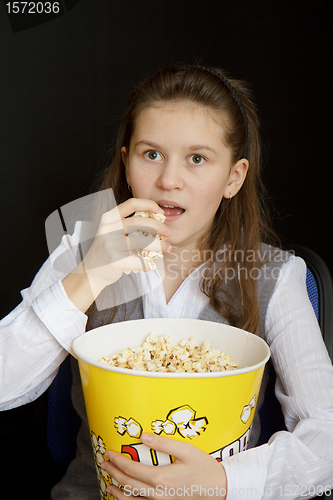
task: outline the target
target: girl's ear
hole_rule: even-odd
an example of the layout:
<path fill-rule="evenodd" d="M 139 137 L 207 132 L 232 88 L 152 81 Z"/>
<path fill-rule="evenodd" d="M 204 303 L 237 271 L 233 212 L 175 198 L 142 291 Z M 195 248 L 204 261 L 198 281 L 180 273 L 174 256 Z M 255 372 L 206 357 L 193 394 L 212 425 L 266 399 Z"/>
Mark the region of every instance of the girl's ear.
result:
<path fill-rule="evenodd" d="M 128 172 L 128 155 L 127 150 L 125 146 L 124 145 L 121 149 L 122 159 L 123 162 L 125 167 L 126 179 L 129 185 Z"/>
<path fill-rule="evenodd" d="M 236 195 L 242 186 L 245 180 L 249 166 L 249 162 L 246 158 L 241 158 L 232 168 L 230 174 L 228 183 L 225 191 L 223 197 L 230 199 Z"/>

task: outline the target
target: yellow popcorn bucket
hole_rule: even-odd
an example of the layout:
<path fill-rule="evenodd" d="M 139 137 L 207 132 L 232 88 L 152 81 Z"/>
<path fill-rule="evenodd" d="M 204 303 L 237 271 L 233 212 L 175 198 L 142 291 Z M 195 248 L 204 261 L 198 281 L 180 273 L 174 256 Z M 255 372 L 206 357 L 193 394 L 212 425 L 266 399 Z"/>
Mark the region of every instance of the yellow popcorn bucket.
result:
<path fill-rule="evenodd" d="M 160 318 L 130 321 L 108 325 L 89 331 L 74 341 L 73 350 L 78 359 L 86 408 L 102 499 L 112 498 L 106 493 L 106 487 L 113 481 L 100 467 L 107 449 L 114 450 L 127 455 L 134 460 L 153 465 L 165 465 L 173 462 L 173 457 L 150 449 L 140 441 L 143 432 L 155 433 L 178 441 L 189 442 L 208 453 L 220 461 L 247 448 L 265 364 L 270 356 L 269 346 L 262 339 L 241 329 L 218 323 L 200 320 Z M 109 356 L 127 348 L 141 346 L 151 332 L 170 337 L 172 345 L 177 345 L 181 340 L 195 337 L 198 345 L 208 339 L 212 348 L 218 349 L 230 355 L 239 366 L 236 370 L 206 373 L 166 373 L 139 371 L 113 367 L 98 361 L 104 356 Z"/>

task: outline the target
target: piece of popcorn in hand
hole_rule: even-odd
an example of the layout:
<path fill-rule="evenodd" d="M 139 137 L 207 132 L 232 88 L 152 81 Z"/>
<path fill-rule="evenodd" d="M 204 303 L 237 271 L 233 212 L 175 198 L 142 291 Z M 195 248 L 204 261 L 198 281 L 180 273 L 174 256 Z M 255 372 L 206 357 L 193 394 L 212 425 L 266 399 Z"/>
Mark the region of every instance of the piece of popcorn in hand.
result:
<path fill-rule="evenodd" d="M 134 212 L 134 216 L 140 216 L 142 217 L 155 219 L 160 221 L 163 222 L 165 221 L 166 217 L 165 215 L 161 213 L 157 213 L 144 211 Z"/>
<path fill-rule="evenodd" d="M 153 261 L 153 259 L 158 258 L 164 257 L 161 251 L 157 251 L 141 250 L 134 250 L 134 254 L 138 256 L 143 258 L 148 264 L 149 269 L 152 270 L 156 269 L 156 265 Z M 166 218 L 163 214 L 159 213 L 147 212 L 144 211 L 140 212 L 135 212 L 133 216 L 138 216 L 146 218 L 150 218 L 158 220 L 164 222 Z M 137 231 L 131 234 L 134 235 L 144 235 L 152 237 L 157 237 L 160 241 L 165 241 L 165 236 L 159 235 L 160 234 L 155 235 L 151 233 L 141 231 Z M 126 274 L 130 274 L 131 270 L 125 270 L 124 273 Z M 139 271 L 135 270 L 136 271 L 132 271 L 136 273 Z"/>

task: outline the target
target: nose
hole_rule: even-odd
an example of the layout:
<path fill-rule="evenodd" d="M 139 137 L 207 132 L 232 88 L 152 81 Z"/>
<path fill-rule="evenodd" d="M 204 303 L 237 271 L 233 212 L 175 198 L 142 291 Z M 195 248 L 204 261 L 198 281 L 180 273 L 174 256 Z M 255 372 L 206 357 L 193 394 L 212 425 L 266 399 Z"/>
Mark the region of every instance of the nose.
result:
<path fill-rule="evenodd" d="M 180 162 L 175 159 L 173 160 L 169 160 L 164 163 L 160 171 L 159 170 L 159 175 L 157 179 L 157 186 L 161 189 L 167 191 L 171 191 L 177 189 L 182 189 L 184 186 L 184 182 L 182 170 Z"/>

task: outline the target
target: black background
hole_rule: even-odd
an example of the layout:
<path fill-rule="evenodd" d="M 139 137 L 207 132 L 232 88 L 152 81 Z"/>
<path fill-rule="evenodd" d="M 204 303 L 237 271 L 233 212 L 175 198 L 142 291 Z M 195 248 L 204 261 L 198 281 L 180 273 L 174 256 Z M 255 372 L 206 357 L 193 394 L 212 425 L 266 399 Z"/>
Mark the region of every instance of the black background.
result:
<path fill-rule="evenodd" d="M 1 238 L 1 318 L 20 302 L 19 291 L 28 286 L 48 254 L 44 226 L 46 217 L 59 207 L 88 193 L 99 172 L 107 165 L 111 147 L 127 98 L 137 83 L 165 65 L 184 61 L 223 67 L 232 75 L 249 81 L 255 95 L 268 149 L 263 177 L 275 209 L 274 224 L 285 242 L 308 246 L 319 253 L 333 271 L 331 236 L 332 191 L 331 13 L 329 0 L 316 2 L 251 0 L 190 1 L 150 0 L 81 0 L 77 2 L 61 2 L 64 14 L 30 28 L 24 22 L 13 25 L 6 12 L 5 1 L 0 6 L 1 94 L 0 98 Z"/>
<path fill-rule="evenodd" d="M 224 67 L 234 76 L 249 81 L 256 98 L 268 151 L 264 179 L 276 210 L 274 226 L 285 240 L 311 247 L 324 258 L 332 270 L 333 262 L 330 241 L 332 208 L 331 193 L 332 184 L 331 147 L 332 138 L 331 91 L 331 19 L 328 0 L 313 3 L 292 1 L 267 2 L 263 0 L 175 1 L 125 0 L 119 3 L 108 0 L 81 0 L 69 12 L 45 24 L 13 33 L 4 4 L 0 6 L 1 87 L 1 144 L 0 153 L 1 183 L 1 318 L 20 302 L 19 290 L 28 286 L 48 254 L 44 226 L 46 217 L 61 205 L 87 194 L 98 172 L 107 165 L 109 153 L 126 100 L 137 83 L 160 67 L 173 62 L 188 61 Z"/>

